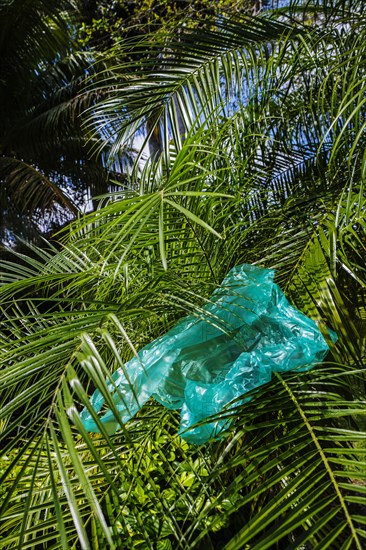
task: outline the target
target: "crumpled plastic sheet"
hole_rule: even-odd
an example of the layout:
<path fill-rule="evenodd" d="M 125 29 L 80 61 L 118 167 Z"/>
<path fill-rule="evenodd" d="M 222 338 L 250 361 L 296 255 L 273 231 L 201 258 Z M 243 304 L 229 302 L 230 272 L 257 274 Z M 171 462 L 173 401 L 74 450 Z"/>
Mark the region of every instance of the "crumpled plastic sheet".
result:
<path fill-rule="evenodd" d="M 201 444 L 216 436 L 228 426 L 227 413 L 211 421 L 204 422 L 208 417 L 220 413 L 231 401 L 236 400 L 235 406 L 249 399 L 244 397 L 246 393 L 270 381 L 273 372 L 283 373 L 291 370 L 306 371 L 323 360 L 329 348 L 315 322 L 290 305 L 280 288 L 274 282 L 274 271 L 250 265 L 244 264 L 233 268 L 208 300 L 197 313 L 184 317 L 169 331 L 140 350 L 137 355 L 114 373 L 108 387 L 119 414 L 118 420 L 109 408 L 100 418 L 108 433 L 113 433 L 123 424 L 132 418 L 151 396 L 169 409 L 181 409 L 180 435 L 190 443 Z M 100 431 L 89 411 L 85 408 L 80 415 L 86 431 L 96 432 Z M 104 404 L 104 398 L 97 389 L 92 396 L 90 402 L 95 412 L 100 413 Z M 337 336 L 329 330 L 333 341 Z"/>

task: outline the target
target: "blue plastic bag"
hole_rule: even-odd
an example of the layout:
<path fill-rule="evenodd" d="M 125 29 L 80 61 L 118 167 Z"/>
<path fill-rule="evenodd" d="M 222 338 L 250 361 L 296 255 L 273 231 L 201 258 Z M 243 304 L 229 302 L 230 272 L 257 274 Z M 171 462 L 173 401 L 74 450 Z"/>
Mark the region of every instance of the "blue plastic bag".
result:
<path fill-rule="evenodd" d="M 221 412 L 229 403 L 271 380 L 272 372 L 285 372 L 291 370 L 306 371 L 322 360 L 329 348 L 315 322 L 290 305 L 280 288 L 274 282 L 274 271 L 244 264 L 232 269 L 199 313 L 182 318 L 170 331 L 141 349 L 138 354 L 113 374 L 108 386 L 119 413 L 117 420 L 110 409 L 102 413 L 101 420 L 109 433 L 114 433 L 121 423 L 127 423 L 151 396 L 169 409 L 181 409 L 180 435 L 190 443 L 201 444 L 218 435 L 228 424 L 224 418 L 195 425 L 213 415 Z M 98 427 L 86 407 L 81 414 L 82 422 L 88 431 L 99 432 Z M 99 414 L 104 404 L 104 398 L 98 390 L 91 397 L 92 408 Z"/>

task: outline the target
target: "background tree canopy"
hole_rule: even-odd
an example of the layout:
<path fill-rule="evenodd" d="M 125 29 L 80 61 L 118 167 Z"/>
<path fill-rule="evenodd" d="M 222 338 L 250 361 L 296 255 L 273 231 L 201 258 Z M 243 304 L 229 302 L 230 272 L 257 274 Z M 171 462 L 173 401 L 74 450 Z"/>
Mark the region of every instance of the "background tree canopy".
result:
<path fill-rule="evenodd" d="M 200 21 L 200 25 L 128 37 L 97 55 L 93 67 L 77 63 L 77 73 L 87 77 L 67 97 L 64 120 L 57 102 L 55 123 L 68 125 L 69 107 L 76 105 L 84 124 L 75 123 L 90 152 L 98 157 L 105 191 L 95 210 L 77 218 L 58 236 L 57 245 L 29 246 L 29 253 L 14 252 L 11 260 L 2 262 L 0 293 L 0 415 L 2 456 L 0 470 L 0 548 L 226 549 L 361 549 L 365 546 L 366 410 L 364 346 L 366 332 L 365 273 L 365 135 L 366 35 L 363 2 L 328 0 L 314 4 L 300 3 L 251 15 Z M 202 315 L 201 308 L 232 266 L 245 262 L 276 269 L 276 279 L 288 298 L 325 332 L 328 326 L 339 335 L 326 361 L 306 373 L 280 375 L 251 395 L 250 403 L 234 403 L 224 414 L 233 421 L 221 438 L 200 446 L 189 445 L 177 435 L 179 415 L 150 400 L 134 419 L 110 436 L 100 422 L 100 435 L 86 432 L 78 415 L 96 388 L 114 410 L 107 384 L 111 374 L 145 345 L 164 333 L 185 314 Z M 76 128 L 71 126 L 64 142 L 54 134 L 57 159 Z M 123 181 L 117 179 L 128 150 L 134 154 Z M 42 24 L 59 33 L 56 21 L 40 10 Z M 70 59 L 88 57 L 68 49 Z M 59 68 L 62 57 L 44 66 Z M 15 8 L 16 2 L 5 2 L 2 9 Z M 156 137 L 159 146 L 148 148 Z"/>
<path fill-rule="evenodd" d="M 54 4 L 41 0 L 29 3 L 14 1 L 0 2 L 0 41 L 1 63 L 0 98 L 1 112 L 0 135 L 0 238 L 3 243 L 13 245 L 15 236 L 37 241 L 37 235 L 56 230 L 75 217 L 79 211 L 83 210 L 93 196 L 108 190 L 108 174 L 114 167 L 107 169 L 102 157 L 96 158 L 91 155 L 89 137 L 82 125 L 82 113 L 95 99 L 85 88 L 85 77 L 97 70 L 96 55 L 86 51 L 81 51 L 75 41 L 76 28 L 80 21 L 80 15 L 74 3 L 67 0 Z M 114 172 L 115 179 L 124 177 Z"/>
<path fill-rule="evenodd" d="M 116 181 L 122 182 L 133 152 L 127 150 L 122 162 L 107 167 L 104 156 L 96 156 L 88 133 L 82 123 L 84 110 L 95 102 L 95 95 L 87 92 L 84 79 L 101 69 L 97 62 L 101 54 L 120 41 L 154 31 L 165 33 L 184 17 L 189 26 L 228 9 L 234 13 L 246 8 L 245 2 L 233 3 L 228 0 L 213 7 L 207 2 L 164 2 L 160 3 L 102 2 L 74 2 L 67 0 L 51 6 L 49 2 L 37 1 L 30 5 L 14 1 L 5 1 L 0 4 L 2 75 L 0 84 L 1 106 L 0 151 L 0 201 L 1 207 L 0 240 L 8 245 L 14 244 L 15 235 L 39 242 L 38 234 L 50 234 L 75 217 L 80 210 L 93 208 L 91 198 L 114 188 L 107 182 L 110 175 Z"/>
<path fill-rule="evenodd" d="M 206 0 L 165 0 L 158 2 L 147 0 L 140 2 L 121 0 L 116 0 L 112 2 L 91 0 L 81 0 L 80 5 L 82 23 L 79 28 L 78 38 L 83 46 L 93 46 L 100 50 L 111 47 L 122 39 L 134 37 L 153 32 L 169 32 L 178 24 L 183 26 L 194 27 L 200 26 L 204 20 L 212 21 L 224 14 L 234 16 L 260 8 L 260 3 L 247 0 L 220 0 L 216 2 L 210 2 Z"/>

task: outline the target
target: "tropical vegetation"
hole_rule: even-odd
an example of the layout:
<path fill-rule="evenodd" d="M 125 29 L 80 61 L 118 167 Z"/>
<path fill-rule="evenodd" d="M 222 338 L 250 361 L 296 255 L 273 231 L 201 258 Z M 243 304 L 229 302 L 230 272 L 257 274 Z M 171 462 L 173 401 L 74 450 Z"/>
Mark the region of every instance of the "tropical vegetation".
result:
<path fill-rule="evenodd" d="M 181 27 L 170 33 L 146 34 L 113 44 L 75 98 L 87 97 L 82 128 L 104 168 L 118 166 L 126 151 L 134 151 L 134 162 L 114 190 L 101 195 L 96 210 L 78 217 L 57 236 L 57 242 L 28 246 L 29 253 L 14 251 L 11 259 L 2 262 L 0 294 L 0 343 L 1 501 L 0 548 L 226 549 L 360 549 L 365 546 L 366 530 L 366 370 L 363 362 L 366 330 L 365 212 L 366 140 L 366 31 L 362 0 L 296 3 L 251 15 L 241 13 L 231 19 L 222 17 L 193 28 Z M 150 400 L 132 420 L 111 436 L 100 422 L 100 434 L 88 434 L 78 416 L 96 388 L 114 408 L 105 380 L 137 351 L 172 327 L 186 313 L 201 316 L 201 307 L 234 264 L 249 263 L 276 269 L 276 280 L 293 304 L 317 322 L 325 337 L 329 326 L 339 336 L 325 361 L 306 373 L 277 374 L 270 383 L 253 393 L 250 402 L 233 404 L 224 414 L 232 423 L 220 437 L 201 446 L 189 445 L 178 434 L 179 416 Z M 150 139 L 159 144 L 148 157 Z"/>
<path fill-rule="evenodd" d="M 76 28 L 81 16 L 71 0 L 62 0 L 55 5 L 51 2 L 36 0 L 31 3 L 5 0 L 0 3 L 0 50 L 2 61 L 0 88 L 1 119 L 0 124 L 0 243 L 13 246 L 17 236 L 40 244 L 42 234 L 50 234 L 78 215 L 93 196 L 109 190 L 108 178 L 114 167 L 107 168 L 102 158 L 92 157 L 90 153 L 90 139 L 82 125 L 82 112 L 93 103 L 93 98 L 85 88 L 85 76 L 87 72 L 91 76 L 97 67 L 98 53 L 80 48 L 76 40 Z M 114 179 L 118 179 L 118 174 L 114 173 Z"/>

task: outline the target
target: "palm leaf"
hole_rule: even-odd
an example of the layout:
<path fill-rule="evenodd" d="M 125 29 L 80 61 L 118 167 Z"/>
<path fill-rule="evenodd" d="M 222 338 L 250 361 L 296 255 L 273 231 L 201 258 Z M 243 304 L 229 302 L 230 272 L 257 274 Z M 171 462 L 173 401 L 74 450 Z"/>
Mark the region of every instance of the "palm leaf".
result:
<path fill-rule="evenodd" d="M 340 29 L 341 4 L 328 2 L 318 29 L 308 31 L 266 19 L 250 19 L 250 29 L 236 22 L 184 36 L 181 45 L 173 42 L 158 61 L 141 59 L 141 73 L 121 77 L 121 66 L 103 89 L 110 99 L 98 105 L 99 132 L 122 131 L 110 141 L 115 150 L 151 115 L 155 126 L 165 123 L 164 154 L 130 175 L 130 189 L 102 197 L 99 210 L 75 222 L 57 250 L 35 248 L 2 264 L 0 348 L 0 420 L 2 424 L 1 509 L 1 543 L 2 547 L 89 548 L 242 548 L 248 545 L 254 548 L 360 548 L 364 547 L 365 461 L 365 371 L 363 363 L 365 305 L 364 206 L 360 94 L 363 66 L 353 67 L 363 56 L 361 39 Z M 277 268 L 278 281 L 295 304 L 318 322 L 321 330 L 331 326 L 339 334 L 327 362 L 306 373 L 279 375 L 251 396 L 251 402 L 233 403 L 221 414 L 231 423 L 223 437 L 202 447 L 190 446 L 177 435 L 177 414 L 151 401 L 112 437 L 93 411 L 88 397 L 98 388 L 110 409 L 116 408 L 107 386 L 112 373 L 148 343 L 168 330 L 185 312 L 202 315 L 201 307 L 232 266 L 245 260 Z M 240 87 L 245 77 L 252 86 L 249 97 L 240 98 L 238 109 L 228 108 L 224 101 Z M 85 405 L 101 428 L 98 435 L 86 433 L 78 414 Z M 344 102 L 335 82 L 350 82 L 350 94 Z M 183 140 L 178 113 L 182 113 L 186 134 Z M 294 6 L 296 16 L 310 13 Z M 150 53 L 160 49 L 151 43 Z"/>
<path fill-rule="evenodd" d="M 93 109 L 91 121 L 97 121 L 98 131 L 104 134 L 111 145 L 111 156 L 117 155 L 120 148 L 126 142 L 149 120 L 151 125 L 147 135 L 147 141 L 161 121 L 165 128 L 162 132 L 162 136 L 168 136 L 179 148 L 181 140 L 182 124 L 188 132 L 197 121 L 208 118 L 225 101 L 230 101 L 232 91 L 242 82 L 244 74 L 249 71 L 254 59 L 266 55 L 257 47 L 261 43 L 276 39 L 283 35 L 296 32 L 294 28 L 278 22 L 247 17 L 242 23 L 228 22 L 221 26 L 216 24 L 214 31 L 207 28 L 180 34 L 178 43 L 172 40 L 171 36 L 160 44 L 151 43 L 151 38 L 147 38 L 147 43 L 138 44 L 133 50 L 136 55 L 149 51 L 149 58 L 141 60 L 142 70 L 129 75 L 129 65 L 122 64 L 111 69 L 101 83 L 97 83 L 98 89 L 110 91 L 110 99 L 105 99 Z M 133 42 L 126 45 L 129 50 L 135 46 Z M 168 143 L 165 138 L 162 146 L 167 147 Z M 123 56 L 123 48 L 119 55 Z"/>

